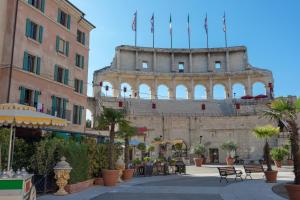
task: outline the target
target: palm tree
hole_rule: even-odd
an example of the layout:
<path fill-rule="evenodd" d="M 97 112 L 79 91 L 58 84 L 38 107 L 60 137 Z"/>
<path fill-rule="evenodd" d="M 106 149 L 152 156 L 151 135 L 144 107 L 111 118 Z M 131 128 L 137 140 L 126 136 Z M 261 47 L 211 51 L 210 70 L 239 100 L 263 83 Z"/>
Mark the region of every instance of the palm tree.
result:
<path fill-rule="evenodd" d="M 268 142 L 268 138 L 273 137 L 271 136 L 278 135 L 279 133 L 279 128 L 280 127 L 276 128 L 270 125 L 266 125 L 268 126 L 258 127 L 253 130 L 255 134 L 258 138 L 264 138 L 265 140 L 264 152 L 264 156 L 267 166 L 267 171 L 272 171 L 271 163 L 270 150 L 269 144 Z"/>
<path fill-rule="evenodd" d="M 269 105 L 269 109 L 264 111 L 264 116 L 270 119 L 275 121 L 277 123 L 283 124 L 286 129 L 290 132 L 290 137 L 291 149 L 293 157 L 294 165 L 294 173 L 295 175 L 294 184 L 300 185 L 300 162 L 299 139 L 299 135 L 298 131 L 299 131 L 298 125 L 296 121 L 297 119 L 297 115 L 300 111 L 300 98 L 294 100 L 290 98 L 289 99 L 283 98 L 279 98 L 275 100 Z"/>
<path fill-rule="evenodd" d="M 103 111 L 101 115 L 96 120 L 97 123 L 96 124 L 95 128 L 98 129 L 102 130 L 104 128 L 109 128 L 110 132 L 109 133 L 109 137 L 110 137 L 108 149 L 109 165 L 109 170 L 113 170 L 115 169 L 114 156 L 114 142 L 116 131 L 115 132 L 116 126 L 127 122 L 125 119 L 125 114 L 121 111 L 110 108 L 103 107 Z"/>
<path fill-rule="evenodd" d="M 137 134 L 137 128 L 133 127 L 127 122 L 123 122 L 119 124 L 119 131 L 117 133 L 119 137 L 123 138 L 125 142 L 124 157 L 125 165 L 125 169 L 128 169 L 129 161 L 129 142 L 130 138 Z"/>

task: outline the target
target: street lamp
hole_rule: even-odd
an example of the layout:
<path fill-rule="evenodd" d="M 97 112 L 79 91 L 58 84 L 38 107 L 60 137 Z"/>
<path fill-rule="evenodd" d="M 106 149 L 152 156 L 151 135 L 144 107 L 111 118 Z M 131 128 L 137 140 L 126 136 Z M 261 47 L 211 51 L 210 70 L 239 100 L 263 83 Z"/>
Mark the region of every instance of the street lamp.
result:
<path fill-rule="evenodd" d="M 200 143 L 201 145 L 202 141 L 203 136 L 201 134 L 200 136 Z"/>

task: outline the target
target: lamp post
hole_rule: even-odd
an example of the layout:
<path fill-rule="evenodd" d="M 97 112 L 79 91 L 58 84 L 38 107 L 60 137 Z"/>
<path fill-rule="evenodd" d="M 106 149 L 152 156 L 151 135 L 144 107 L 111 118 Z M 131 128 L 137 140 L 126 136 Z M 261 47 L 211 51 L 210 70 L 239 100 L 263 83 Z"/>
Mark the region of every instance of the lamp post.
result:
<path fill-rule="evenodd" d="M 203 136 L 201 134 L 200 136 L 200 143 L 201 145 L 202 141 Z"/>

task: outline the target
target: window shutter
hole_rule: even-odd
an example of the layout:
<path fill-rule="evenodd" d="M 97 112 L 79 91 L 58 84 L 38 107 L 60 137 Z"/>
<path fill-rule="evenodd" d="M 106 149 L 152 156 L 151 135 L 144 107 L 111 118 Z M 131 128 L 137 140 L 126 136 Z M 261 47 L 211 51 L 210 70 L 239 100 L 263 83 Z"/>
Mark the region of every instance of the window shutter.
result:
<path fill-rule="evenodd" d="M 39 75 L 40 75 L 40 71 L 41 59 L 40 57 L 36 57 L 37 61 L 36 66 L 36 74 Z"/>
<path fill-rule="evenodd" d="M 67 17 L 67 27 L 70 31 L 71 20 L 71 16 L 69 14 Z"/>
<path fill-rule="evenodd" d="M 83 92 L 83 80 L 80 80 L 80 90 L 79 90 L 82 95 Z"/>
<path fill-rule="evenodd" d="M 41 0 L 41 10 L 44 14 L 45 10 L 45 0 Z"/>
<path fill-rule="evenodd" d="M 55 65 L 54 68 L 54 80 L 57 81 L 58 81 L 58 65 Z"/>
<path fill-rule="evenodd" d="M 82 37 L 83 35 L 82 42 L 84 46 L 85 44 L 85 32 L 82 32 Z"/>
<path fill-rule="evenodd" d="M 52 115 L 55 116 L 56 108 L 56 97 L 54 96 L 52 96 Z"/>
<path fill-rule="evenodd" d="M 43 26 L 39 26 L 39 39 L 38 37 L 39 43 L 42 43 L 43 37 L 43 28 L 44 30 Z"/>
<path fill-rule="evenodd" d="M 20 89 L 20 104 L 24 104 L 25 102 L 25 88 L 21 86 Z"/>
<path fill-rule="evenodd" d="M 35 90 L 34 93 L 34 106 L 37 108 L 39 101 L 39 99 L 40 91 Z"/>
<path fill-rule="evenodd" d="M 26 32 L 25 34 L 28 38 L 30 36 L 31 30 L 31 23 L 30 19 L 27 18 L 26 21 Z"/>
<path fill-rule="evenodd" d="M 58 36 L 56 36 L 56 51 L 58 52 L 59 51 L 60 37 Z"/>
<path fill-rule="evenodd" d="M 83 70 L 84 66 L 84 56 L 81 56 L 81 67 Z"/>
<path fill-rule="evenodd" d="M 66 46 L 65 52 L 66 56 L 69 56 L 69 42 L 67 40 L 65 44 Z"/>
<path fill-rule="evenodd" d="M 64 118 L 65 120 L 66 116 L 66 112 L 67 104 L 68 100 L 67 99 L 63 99 L 63 106 L 62 111 L 63 115 L 62 113 L 62 118 Z"/>
<path fill-rule="evenodd" d="M 79 106 L 79 125 L 81 125 L 82 121 L 82 113 L 83 107 L 81 106 Z"/>
<path fill-rule="evenodd" d="M 61 15 L 61 11 L 62 10 L 58 9 L 57 22 L 60 23 Z"/>
<path fill-rule="evenodd" d="M 28 70 L 28 54 L 25 50 L 24 54 L 23 63 L 23 70 L 29 71 Z"/>
<path fill-rule="evenodd" d="M 67 85 L 68 85 L 69 77 L 69 71 L 70 70 L 66 69 L 64 71 L 64 84 Z"/>

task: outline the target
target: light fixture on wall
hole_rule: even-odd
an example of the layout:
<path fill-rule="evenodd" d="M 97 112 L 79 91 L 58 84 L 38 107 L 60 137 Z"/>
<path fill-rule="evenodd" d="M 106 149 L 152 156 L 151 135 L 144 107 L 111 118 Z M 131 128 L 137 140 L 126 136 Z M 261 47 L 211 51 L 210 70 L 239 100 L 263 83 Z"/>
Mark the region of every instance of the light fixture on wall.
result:
<path fill-rule="evenodd" d="M 201 134 L 200 136 L 200 143 L 201 145 L 202 141 L 203 136 Z"/>

